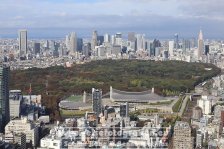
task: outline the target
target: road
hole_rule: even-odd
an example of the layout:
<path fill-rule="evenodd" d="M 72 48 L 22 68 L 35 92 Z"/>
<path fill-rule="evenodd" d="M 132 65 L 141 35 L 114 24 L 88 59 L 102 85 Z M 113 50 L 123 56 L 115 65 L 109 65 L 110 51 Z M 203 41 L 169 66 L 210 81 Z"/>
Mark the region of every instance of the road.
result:
<path fill-rule="evenodd" d="M 183 114 L 187 105 L 189 99 L 189 95 L 186 95 L 182 103 L 180 111 L 178 112 L 178 116 L 180 116 L 180 118 Z"/>

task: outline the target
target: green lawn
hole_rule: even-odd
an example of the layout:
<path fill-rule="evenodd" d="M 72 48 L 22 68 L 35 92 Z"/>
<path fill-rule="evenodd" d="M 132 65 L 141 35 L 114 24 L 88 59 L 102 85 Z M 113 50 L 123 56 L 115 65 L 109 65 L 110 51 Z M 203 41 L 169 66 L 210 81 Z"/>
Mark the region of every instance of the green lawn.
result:
<path fill-rule="evenodd" d="M 176 102 L 172 108 L 173 112 L 179 112 L 180 107 L 183 99 L 183 97 L 179 97 L 181 98 Z"/>
<path fill-rule="evenodd" d="M 83 96 L 79 95 L 73 95 L 69 97 L 65 100 L 77 102 L 79 101 L 82 101 L 83 99 L 82 100 Z"/>
<path fill-rule="evenodd" d="M 153 103 L 149 103 L 149 105 L 170 105 L 173 101 L 174 100 L 171 100 L 167 101 L 159 102 Z"/>

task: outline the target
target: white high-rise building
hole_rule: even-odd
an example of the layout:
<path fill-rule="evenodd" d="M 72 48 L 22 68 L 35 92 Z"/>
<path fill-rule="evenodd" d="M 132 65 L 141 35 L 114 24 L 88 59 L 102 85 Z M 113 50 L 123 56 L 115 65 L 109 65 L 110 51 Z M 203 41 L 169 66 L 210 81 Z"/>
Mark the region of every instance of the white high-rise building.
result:
<path fill-rule="evenodd" d="M 116 39 L 114 35 L 112 35 L 111 38 L 111 44 L 114 45 L 115 45 L 116 41 Z"/>
<path fill-rule="evenodd" d="M 19 30 L 19 34 L 18 32 L 19 36 L 19 46 L 20 56 L 25 56 L 27 53 L 27 30 Z"/>
<path fill-rule="evenodd" d="M 201 99 L 197 101 L 197 105 L 202 109 L 203 114 L 206 114 L 207 115 L 211 113 L 212 105 L 212 103 L 210 99 L 208 99 L 208 96 L 202 96 L 202 98 Z"/>
<path fill-rule="evenodd" d="M 93 51 L 98 44 L 97 35 L 98 37 L 97 31 L 93 31 L 91 43 L 91 48 Z"/>
<path fill-rule="evenodd" d="M 109 43 L 110 41 L 110 35 L 109 34 L 105 34 L 104 37 L 104 41 L 105 43 Z"/>
<path fill-rule="evenodd" d="M 145 50 L 145 35 L 143 34 L 144 35 L 138 34 L 136 35 L 137 43 L 137 50 Z"/>
<path fill-rule="evenodd" d="M 115 38 L 115 45 L 123 46 L 122 45 L 122 33 L 116 33 Z"/>
<path fill-rule="evenodd" d="M 26 117 L 24 117 L 24 118 L 12 120 L 5 126 L 5 134 L 16 133 L 16 134 L 21 133 L 25 133 L 26 135 L 26 141 L 28 144 L 31 140 L 33 146 L 37 146 L 39 138 L 38 129 L 38 128 L 35 124 L 28 121 Z"/>
<path fill-rule="evenodd" d="M 67 35 L 65 40 L 66 48 L 69 49 L 70 49 L 70 35 Z"/>
<path fill-rule="evenodd" d="M 75 32 L 73 32 L 72 34 L 71 32 L 70 41 L 70 52 L 71 54 L 75 54 L 77 51 L 77 36 Z"/>
<path fill-rule="evenodd" d="M 174 41 L 169 41 L 169 53 L 170 57 L 174 56 L 174 53 L 173 55 L 174 51 Z"/>
<path fill-rule="evenodd" d="M 198 40 L 198 47 L 197 51 L 198 49 L 197 54 L 198 60 L 200 60 L 201 59 L 204 52 L 204 43 L 202 30 L 200 30 Z"/>

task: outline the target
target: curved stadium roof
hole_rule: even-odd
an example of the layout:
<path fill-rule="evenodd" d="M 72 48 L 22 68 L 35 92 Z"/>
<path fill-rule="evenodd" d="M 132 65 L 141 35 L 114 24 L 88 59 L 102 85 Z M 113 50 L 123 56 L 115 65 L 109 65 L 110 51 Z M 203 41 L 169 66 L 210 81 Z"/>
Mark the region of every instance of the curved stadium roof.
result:
<path fill-rule="evenodd" d="M 167 98 L 158 95 L 150 91 L 151 90 L 140 92 L 131 92 L 121 91 L 116 89 L 112 89 L 112 92 L 111 99 L 117 102 L 131 102 L 136 103 L 155 101 L 165 100 Z"/>

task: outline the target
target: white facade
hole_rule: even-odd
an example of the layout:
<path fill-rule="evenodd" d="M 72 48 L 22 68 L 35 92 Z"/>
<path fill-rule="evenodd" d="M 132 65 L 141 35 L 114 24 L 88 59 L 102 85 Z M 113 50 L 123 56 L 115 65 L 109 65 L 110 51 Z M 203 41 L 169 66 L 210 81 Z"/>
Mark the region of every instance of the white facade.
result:
<path fill-rule="evenodd" d="M 32 141 L 32 145 L 35 146 L 37 145 L 39 137 L 38 131 L 38 127 L 35 124 L 28 122 L 27 118 L 24 118 L 16 120 L 11 120 L 5 127 L 5 132 L 6 134 L 10 134 L 11 132 L 16 133 L 25 133 L 26 135 L 26 141 L 28 144 L 31 140 Z"/>
<path fill-rule="evenodd" d="M 20 56 L 23 56 L 27 54 L 27 30 L 20 30 L 19 33 L 19 44 Z"/>
<path fill-rule="evenodd" d="M 116 42 L 116 39 L 114 35 L 112 35 L 111 38 L 111 43 L 113 46 Z"/>
<path fill-rule="evenodd" d="M 173 52 L 174 54 L 174 41 L 169 41 L 169 53 L 170 57 L 173 57 L 174 56 Z"/>
<path fill-rule="evenodd" d="M 207 115 L 211 113 L 212 103 L 210 99 L 209 100 L 207 96 L 202 96 L 202 99 L 201 99 L 197 101 L 197 105 L 202 109 L 203 114 L 206 114 Z"/>
<path fill-rule="evenodd" d="M 197 52 L 198 60 L 200 60 L 201 59 L 204 52 L 204 43 L 202 30 L 201 29 L 199 34 L 198 41 L 198 47 Z"/>
<path fill-rule="evenodd" d="M 40 145 L 42 148 L 47 148 L 50 149 L 48 148 L 56 149 L 60 149 L 62 144 L 62 141 L 59 137 L 58 139 L 54 138 L 43 138 L 42 140 L 41 138 Z"/>
<path fill-rule="evenodd" d="M 137 43 L 137 50 L 145 50 L 145 35 L 138 34 L 136 35 Z"/>
<path fill-rule="evenodd" d="M 110 35 L 109 34 L 105 34 L 104 37 L 104 42 L 109 43 L 110 41 Z"/>
<path fill-rule="evenodd" d="M 77 36 L 75 32 L 73 32 L 72 34 L 71 32 L 70 41 L 70 52 L 73 54 L 77 52 Z"/>
<path fill-rule="evenodd" d="M 10 117 L 19 117 L 20 115 L 20 105 L 21 101 L 19 100 L 10 99 L 9 101 L 10 113 Z"/>

